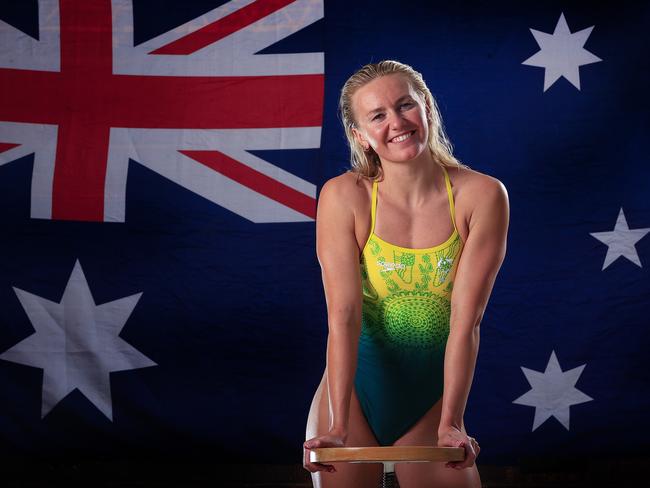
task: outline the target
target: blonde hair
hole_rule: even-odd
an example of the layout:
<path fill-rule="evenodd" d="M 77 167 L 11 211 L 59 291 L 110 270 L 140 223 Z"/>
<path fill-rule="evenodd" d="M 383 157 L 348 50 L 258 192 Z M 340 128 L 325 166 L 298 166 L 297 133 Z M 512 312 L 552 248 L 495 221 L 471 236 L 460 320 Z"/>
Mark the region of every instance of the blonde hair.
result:
<path fill-rule="evenodd" d="M 383 175 L 380 158 L 371 147 L 366 152 L 354 135 L 352 129 L 357 128 L 352 109 L 352 97 L 357 90 L 371 81 L 386 75 L 399 74 L 405 75 L 412 87 L 424 101 L 426 106 L 429 129 L 428 140 L 428 147 L 433 160 L 442 166 L 449 167 L 466 167 L 453 154 L 453 148 L 444 130 L 440 113 L 437 105 L 421 74 L 408 65 L 392 60 L 384 60 L 379 62 L 367 64 L 355 72 L 343 85 L 339 101 L 339 111 L 351 153 L 351 171 L 376 180 L 381 179 Z"/>

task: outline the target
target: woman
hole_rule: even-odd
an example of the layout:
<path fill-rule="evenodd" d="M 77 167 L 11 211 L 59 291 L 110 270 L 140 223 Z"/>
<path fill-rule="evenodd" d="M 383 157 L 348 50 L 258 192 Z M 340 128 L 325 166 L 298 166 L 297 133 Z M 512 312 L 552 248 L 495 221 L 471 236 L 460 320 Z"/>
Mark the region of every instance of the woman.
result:
<path fill-rule="evenodd" d="M 365 65 L 348 80 L 342 90 L 339 107 L 352 155 L 352 170 L 325 182 L 319 197 L 317 220 L 317 254 L 321 265 L 328 312 L 329 331 L 326 369 L 310 410 L 304 447 L 304 467 L 310 471 L 316 488 L 376 487 L 383 468 L 375 464 L 318 464 L 309 462 L 309 449 L 336 446 L 419 445 L 463 447 L 467 453 L 464 462 L 397 464 L 396 472 L 401 488 L 439 487 L 480 488 L 480 479 L 474 461 L 480 449 L 476 440 L 468 436 L 462 420 L 471 384 L 479 345 L 479 325 L 505 252 L 509 213 L 506 189 L 498 180 L 469 169 L 453 158 L 435 102 L 418 71 L 394 60 Z"/>

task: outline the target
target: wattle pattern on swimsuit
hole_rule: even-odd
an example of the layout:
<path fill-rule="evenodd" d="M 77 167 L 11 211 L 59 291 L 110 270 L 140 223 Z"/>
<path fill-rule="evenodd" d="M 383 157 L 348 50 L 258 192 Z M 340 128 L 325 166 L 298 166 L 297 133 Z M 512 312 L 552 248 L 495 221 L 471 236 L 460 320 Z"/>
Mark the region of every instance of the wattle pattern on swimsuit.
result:
<path fill-rule="evenodd" d="M 355 386 L 364 414 L 380 445 L 391 445 L 425 414 L 442 396 L 444 355 L 449 329 L 453 282 L 463 244 L 455 225 L 455 210 L 448 172 L 444 171 L 451 217 L 455 230 L 444 243 L 428 249 L 413 249 L 397 246 L 384 241 L 374 234 L 377 196 L 377 182 L 373 184 L 371 219 L 371 233 L 361 255 L 361 274 L 363 290 L 362 323 Z"/>

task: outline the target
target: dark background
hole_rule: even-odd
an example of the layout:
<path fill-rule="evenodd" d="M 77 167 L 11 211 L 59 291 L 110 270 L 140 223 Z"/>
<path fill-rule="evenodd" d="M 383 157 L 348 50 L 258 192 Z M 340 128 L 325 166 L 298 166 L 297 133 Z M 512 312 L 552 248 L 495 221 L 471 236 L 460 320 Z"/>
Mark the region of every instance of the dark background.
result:
<path fill-rule="evenodd" d="M 650 171 L 645 143 L 648 131 L 648 5 L 624 1 L 604 7 L 590 2 L 406 2 L 401 3 L 325 1 L 325 18 L 262 52 L 325 52 L 325 99 L 321 150 L 258 152 L 261 157 L 319 186 L 348 167 L 348 150 L 336 111 L 339 90 L 346 78 L 363 63 L 395 58 L 420 70 L 438 102 L 457 157 L 472 168 L 500 179 L 509 191 L 511 218 L 508 252 L 482 323 L 481 349 L 466 415 L 466 426 L 482 443 L 481 461 L 489 465 L 569 468 L 595 465 L 646 451 L 650 401 L 647 369 L 650 238 L 641 239 L 636 246 L 643 268 L 622 257 L 601 271 L 607 248 L 588 233 L 612 230 L 622 206 L 630 228 L 650 228 Z M 298 464 L 308 409 L 325 364 L 326 311 L 315 250 L 315 223 L 254 224 L 195 195 L 135 163 L 130 164 L 127 192 L 127 223 L 113 224 L 34 220 L 29 218 L 32 155 L 0 167 L 0 216 L 4 227 L 0 244 L 0 352 L 8 349 L 34 331 L 11 287 L 58 302 L 76 259 L 80 260 L 97 304 L 143 291 L 141 299 L 120 335 L 159 366 L 111 374 L 114 422 L 109 421 L 78 391 L 67 396 L 41 421 L 41 370 L 0 360 L 0 455 L 17 460 L 116 462 L 174 460 L 217 462 Z M 543 371 L 554 350 L 564 371 L 587 364 L 576 386 L 595 400 L 571 407 L 570 431 L 552 417 L 532 432 L 534 408 L 511 403 L 530 389 L 520 367 Z M 572 32 L 595 26 L 584 47 L 603 61 L 580 67 L 580 91 L 562 77 L 543 93 L 544 69 L 521 64 L 540 49 L 529 29 L 552 33 L 562 11 Z M 136 42 L 142 42 L 226 2 L 134 1 Z M 37 38 L 36 2 L 0 1 L 0 18 Z"/>

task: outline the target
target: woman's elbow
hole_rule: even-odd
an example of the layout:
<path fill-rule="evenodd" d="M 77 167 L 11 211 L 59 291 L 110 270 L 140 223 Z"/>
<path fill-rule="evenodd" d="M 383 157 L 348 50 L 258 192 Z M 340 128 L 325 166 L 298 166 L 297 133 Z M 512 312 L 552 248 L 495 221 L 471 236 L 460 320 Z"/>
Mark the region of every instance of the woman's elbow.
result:
<path fill-rule="evenodd" d="M 457 329 L 468 332 L 476 333 L 478 332 L 483 318 L 484 312 L 483 308 L 470 311 L 470 308 L 460 307 L 456 306 L 456 308 L 452 302 L 450 321 L 452 330 L 454 329 L 454 325 L 458 324 Z"/>
<path fill-rule="evenodd" d="M 338 308 L 328 313 L 328 323 L 330 334 L 334 332 L 360 329 L 361 323 L 361 309 L 357 306 L 352 305 L 350 306 Z"/>

